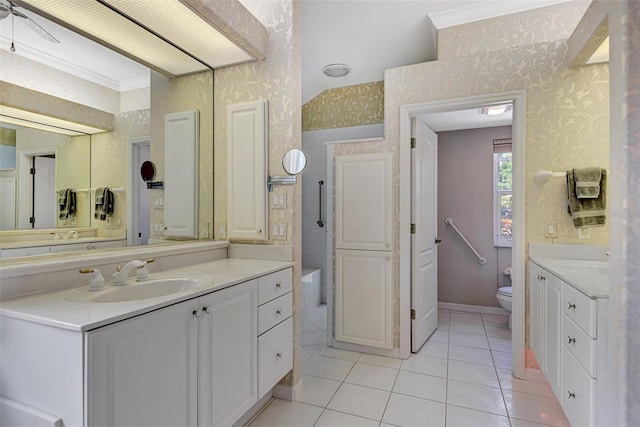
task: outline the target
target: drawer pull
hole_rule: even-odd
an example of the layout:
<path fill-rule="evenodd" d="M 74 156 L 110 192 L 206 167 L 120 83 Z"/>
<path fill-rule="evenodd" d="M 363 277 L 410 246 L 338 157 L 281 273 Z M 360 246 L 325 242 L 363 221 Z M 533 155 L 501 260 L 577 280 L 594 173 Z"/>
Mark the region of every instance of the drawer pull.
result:
<path fill-rule="evenodd" d="M 210 306 L 205 306 L 202 308 L 203 312 L 204 312 L 208 314 L 212 311 L 210 311 Z"/>
<path fill-rule="evenodd" d="M 200 310 L 196 310 L 198 309 L 194 310 L 193 309 L 192 315 L 197 318 L 201 317 L 200 316 Z"/>
<path fill-rule="evenodd" d="M 572 303 L 569 302 L 568 304 L 568 308 L 569 310 L 577 308 L 576 307 L 576 305 Z"/>
<path fill-rule="evenodd" d="M 282 357 L 282 353 L 278 352 L 276 355 L 278 359 L 281 359 Z"/>
<path fill-rule="evenodd" d="M 571 344 L 576 342 L 576 339 L 569 336 L 568 337 L 568 343 Z"/>
<path fill-rule="evenodd" d="M 570 391 L 568 391 L 568 398 L 572 398 L 575 399 L 576 395 L 575 397 L 575 393 L 573 393 Z"/>
<path fill-rule="evenodd" d="M 277 309 L 276 312 L 277 316 L 280 316 L 282 313 L 280 309 Z"/>
<path fill-rule="evenodd" d="M 279 282 L 276 283 L 276 288 L 279 289 L 281 288 L 281 283 Z"/>

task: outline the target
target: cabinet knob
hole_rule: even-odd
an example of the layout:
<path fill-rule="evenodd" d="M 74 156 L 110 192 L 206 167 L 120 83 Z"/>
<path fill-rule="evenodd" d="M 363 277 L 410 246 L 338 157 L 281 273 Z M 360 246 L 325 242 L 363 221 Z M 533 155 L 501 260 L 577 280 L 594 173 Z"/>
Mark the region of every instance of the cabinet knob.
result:
<path fill-rule="evenodd" d="M 198 309 L 194 310 L 193 309 L 192 315 L 197 318 L 201 317 L 200 316 L 200 310 L 196 310 Z"/>
<path fill-rule="evenodd" d="M 208 314 L 212 311 L 210 311 L 210 306 L 205 306 L 202 308 L 203 312 L 204 312 Z"/>
<path fill-rule="evenodd" d="M 280 316 L 282 313 L 280 309 L 277 309 L 276 312 L 277 316 Z"/>
<path fill-rule="evenodd" d="M 280 359 L 282 358 L 282 353 L 278 352 L 276 355 L 277 358 Z"/>
<path fill-rule="evenodd" d="M 576 307 L 576 305 L 572 303 L 569 302 L 568 304 L 568 308 L 569 310 L 571 309 L 575 309 Z"/>
<path fill-rule="evenodd" d="M 386 243 L 385 247 L 386 245 L 386 247 L 390 247 L 390 243 Z"/>
<path fill-rule="evenodd" d="M 575 338 L 573 338 L 569 336 L 568 337 L 568 343 L 571 344 L 576 342 Z"/>
<path fill-rule="evenodd" d="M 279 282 L 276 283 L 276 288 L 279 289 L 281 288 L 281 283 Z"/>
<path fill-rule="evenodd" d="M 256 230 L 257 235 L 258 234 L 261 234 L 263 232 L 261 231 L 263 230 L 260 229 Z"/>
<path fill-rule="evenodd" d="M 573 398 L 577 397 L 574 395 L 576 394 L 570 391 L 568 391 L 568 398 Z"/>
<path fill-rule="evenodd" d="M 390 260 L 390 256 L 386 256 L 385 258 L 386 260 Z"/>

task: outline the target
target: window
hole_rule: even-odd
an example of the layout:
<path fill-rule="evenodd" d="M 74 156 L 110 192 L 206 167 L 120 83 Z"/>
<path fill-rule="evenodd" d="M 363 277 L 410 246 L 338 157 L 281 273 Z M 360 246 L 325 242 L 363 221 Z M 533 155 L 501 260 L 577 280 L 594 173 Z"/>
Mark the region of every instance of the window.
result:
<path fill-rule="evenodd" d="M 512 247 L 512 208 L 513 203 L 512 190 L 512 164 L 511 139 L 506 140 L 494 140 L 494 228 L 494 245 L 500 247 Z M 508 141 L 508 148 L 505 142 Z"/>

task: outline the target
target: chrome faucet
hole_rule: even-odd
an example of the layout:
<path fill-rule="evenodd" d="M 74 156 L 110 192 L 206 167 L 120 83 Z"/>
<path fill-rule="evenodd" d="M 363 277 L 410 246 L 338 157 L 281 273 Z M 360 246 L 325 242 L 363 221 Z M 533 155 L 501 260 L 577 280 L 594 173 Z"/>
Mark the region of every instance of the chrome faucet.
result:
<path fill-rule="evenodd" d="M 120 286 L 126 284 L 127 277 L 130 271 L 134 268 L 138 269 L 144 267 L 146 264 L 146 262 L 138 260 L 132 260 L 124 265 L 122 268 L 118 268 L 118 271 L 112 275 L 113 281 L 113 285 Z"/>

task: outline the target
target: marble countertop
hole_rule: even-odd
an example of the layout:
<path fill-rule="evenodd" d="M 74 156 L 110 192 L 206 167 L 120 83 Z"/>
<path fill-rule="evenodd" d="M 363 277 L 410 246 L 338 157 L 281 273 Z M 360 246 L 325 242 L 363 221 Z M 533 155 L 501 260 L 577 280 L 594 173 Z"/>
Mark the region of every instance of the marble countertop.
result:
<path fill-rule="evenodd" d="M 609 298 L 609 262 L 601 260 L 568 259 L 564 258 L 551 258 L 535 256 L 530 258 L 533 262 L 569 284 L 591 298 Z"/>
<path fill-rule="evenodd" d="M 210 276 L 212 280 L 207 285 L 173 294 L 164 296 L 139 300 L 113 303 L 78 302 L 78 293 L 89 292 L 87 286 L 3 301 L 0 310 L 0 315 L 75 331 L 87 331 L 160 308 L 194 298 L 292 266 L 293 262 L 228 258 L 220 260 L 159 272 L 156 275 L 181 273 L 186 274 L 204 274 Z M 91 293 L 97 295 L 113 292 L 116 288 L 110 284 L 110 278 L 104 276 L 107 281 L 105 290 Z M 136 278 L 129 278 L 133 284 Z M 154 276 L 153 271 L 150 278 Z"/>
<path fill-rule="evenodd" d="M 9 249 L 46 246 L 59 245 L 64 245 L 93 242 L 113 241 L 124 240 L 120 237 L 98 237 L 95 236 L 91 237 L 82 237 L 67 239 L 56 239 L 51 238 L 44 240 L 31 240 L 8 242 L 0 242 L 0 249 L 4 250 Z"/>

